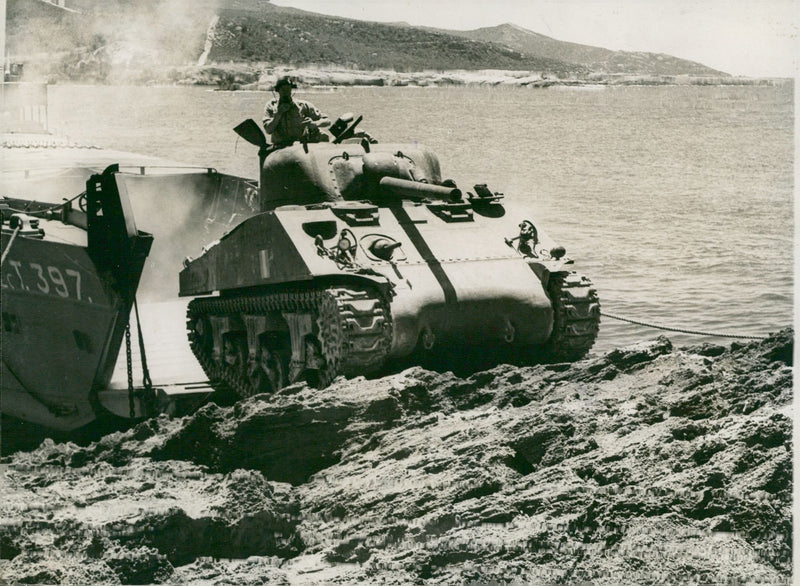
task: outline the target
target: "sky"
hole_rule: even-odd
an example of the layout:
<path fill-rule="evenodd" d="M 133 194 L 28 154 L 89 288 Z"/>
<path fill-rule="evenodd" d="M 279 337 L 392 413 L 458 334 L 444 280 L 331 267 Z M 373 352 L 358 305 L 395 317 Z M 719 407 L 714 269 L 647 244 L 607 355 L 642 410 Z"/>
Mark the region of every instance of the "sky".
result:
<path fill-rule="evenodd" d="M 797 35 L 800 11 L 800 0 L 272 0 L 273 4 L 343 17 L 383 22 L 398 22 L 456 30 L 467 30 L 510 22 L 532 31 L 560 40 L 619 50 L 663 53 L 694 61 L 734 75 L 773 77 L 794 77 L 797 73 L 798 49 Z"/>

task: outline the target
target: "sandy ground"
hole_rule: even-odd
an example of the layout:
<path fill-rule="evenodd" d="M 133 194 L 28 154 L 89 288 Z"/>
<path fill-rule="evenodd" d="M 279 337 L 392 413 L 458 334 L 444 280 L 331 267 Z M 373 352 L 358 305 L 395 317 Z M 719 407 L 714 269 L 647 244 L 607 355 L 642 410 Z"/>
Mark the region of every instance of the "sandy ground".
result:
<path fill-rule="evenodd" d="M 38 448 L 6 457 L 0 465 L 0 583 L 87 584 L 467 584 L 791 584 L 793 330 L 784 330 L 761 342 L 676 349 L 664 338 L 594 356 L 572 365 L 502 366 L 464 378 L 415 367 L 382 379 L 340 379 L 323 391 L 296 384 L 273 396 L 257 396 L 225 408 L 210 403 L 189 417 L 154 419 L 84 446 L 47 440 Z"/>

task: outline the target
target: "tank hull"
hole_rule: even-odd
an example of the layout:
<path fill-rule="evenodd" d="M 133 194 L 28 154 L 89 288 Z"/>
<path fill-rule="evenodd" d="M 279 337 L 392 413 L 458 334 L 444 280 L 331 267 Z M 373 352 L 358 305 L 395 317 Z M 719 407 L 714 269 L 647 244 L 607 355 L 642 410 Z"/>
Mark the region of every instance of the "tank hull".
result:
<path fill-rule="evenodd" d="M 323 208 L 289 207 L 261 214 L 238 226 L 180 273 L 180 295 L 201 295 L 219 291 L 266 291 L 289 284 L 300 286 L 331 282 L 371 285 L 387 293 L 393 326 L 390 356 L 399 358 L 412 352 L 422 332 L 428 329 L 437 339 L 453 344 L 497 343 L 509 337 L 508 325 L 515 326 L 514 341 L 518 344 L 542 344 L 550 337 L 553 317 L 551 302 L 539 279 L 527 262 L 502 241 L 503 228 L 494 227 L 495 219 L 477 219 L 472 222 L 447 223 L 434 215 L 427 206 L 407 203 L 396 209 L 333 203 Z M 344 271 L 334 259 L 320 255 L 316 239 L 319 234 L 330 248 L 345 228 L 357 242 L 354 264 Z M 399 243 L 392 261 L 383 261 L 370 254 L 369 246 L 378 237 Z M 368 225 L 357 225 L 354 214 L 372 213 Z M 512 234 L 517 220 L 509 218 L 503 222 Z"/>
<path fill-rule="evenodd" d="M 324 381 L 339 373 L 351 375 L 377 373 L 389 360 L 405 358 L 416 351 L 433 352 L 462 348 L 486 349 L 501 355 L 529 352 L 532 361 L 553 337 L 557 315 L 548 285 L 550 275 L 570 272 L 561 260 L 525 257 L 505 242 L 504 234 L 515 234 L 520 216 L 506 207 L 502 216 L 471 214 L 468 222 L 443 214 L 437 204 L 405 202 L 390 208 L 355 202 L 334 202 L 323 205 L 282 207 L 247 219 L 180 272 L 180 295 L 199 297 L 190 306 L 190 340 L 211 381 L 226 380 L 244 396 L 263 388 L 248 384 L 262 351 L 284 354 L 287 383 L 301 376 L 308 355 L 301 340 L 309 337 L 321 342 L 317 351 L 332 364 Z M 583 298 L 572 311 L 587 329 L 575 334 L 583 339 L 577 353 L 583 355 L 594 340 L 600 312 L 595 289 L 581 284 Z M 364 295 L 366 308 L 348 325 L 342 315 L 355 313 L 340 300 Z M 353 359 L 346 348 L 356 344 L 373 350 L 372 360 Z M 392 242 L 391 259 L 381 259 L 375 252 L 375 241 Z M 284 341 L 262 349 L 259 345 L 266 337 Z M 542 248 L 552 242 L 544 233 L 539 235 Z M 353 245 L 346 253 L 341 250 L 342 238 Z M 226 374 L 226 365 L 235 365 L 236 375 Z M 337 307 L 326 316 L 325 304 Z M 464 208 L 457 206 L 451 211 L 462 213 Z"/>

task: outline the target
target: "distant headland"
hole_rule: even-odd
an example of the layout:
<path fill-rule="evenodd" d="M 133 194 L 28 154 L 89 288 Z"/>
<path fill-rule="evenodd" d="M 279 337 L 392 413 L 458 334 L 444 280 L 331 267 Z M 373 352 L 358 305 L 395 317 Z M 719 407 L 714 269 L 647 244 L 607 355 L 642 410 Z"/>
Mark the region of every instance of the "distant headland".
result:
<path fill-rule="evenodd" d="M 771 85 L 791 83 L 790 79 L 739 78 L 695 62 L 659 53 L 618 51 L 557 40 L 509 23 L 470 31 L 457 31 L 347 19 L 272 5 L 268 0 L 229 0 L 223 9 L 217 0 L 198 0 L 190 4 L 180 0 L 75 0 L 37 1 L 7 0 L 7 59 L 20 67 L 22 81 L 72 82 L 108 84 L 161 84 L 210 85 L 222 89 L 269 90 L 276 73 L 290 71 L 306 86 L 513 86 L 544 88 L 556 85 Z"/>

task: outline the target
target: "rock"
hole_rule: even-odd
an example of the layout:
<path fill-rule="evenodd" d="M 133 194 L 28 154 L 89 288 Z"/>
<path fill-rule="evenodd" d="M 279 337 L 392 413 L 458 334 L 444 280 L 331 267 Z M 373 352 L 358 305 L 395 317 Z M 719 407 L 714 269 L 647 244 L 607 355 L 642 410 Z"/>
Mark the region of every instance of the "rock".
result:
<path fill-rule="evenodd" d="M 157 418 L 85 446 L 45 441 L 39 448 L 6 458 L 0 486 L 5 498 L 0 505 L 0 573 L 14 581 L 69 583 L 341 583 L 380 582 L 386 584 L 492 582 L 547 583 L 682 583 L 700 577 L 709 582 L 742 583 L 757 577 L 767 583 L 788 583 L 791 572 L 792 487 L 791 426 L 793 331 L 784 330 L 763 341 L 720 348 L 707 345 L 675 349 L 666 337 L 620 349 L 570 365 L 500 366 L 464 377 L 414 367 L 380 380 L 340 379 L 323 391 L 295 384 L 271 396 L 260 395 L 227 407 L 210 404 L 182 419 Z"/>

